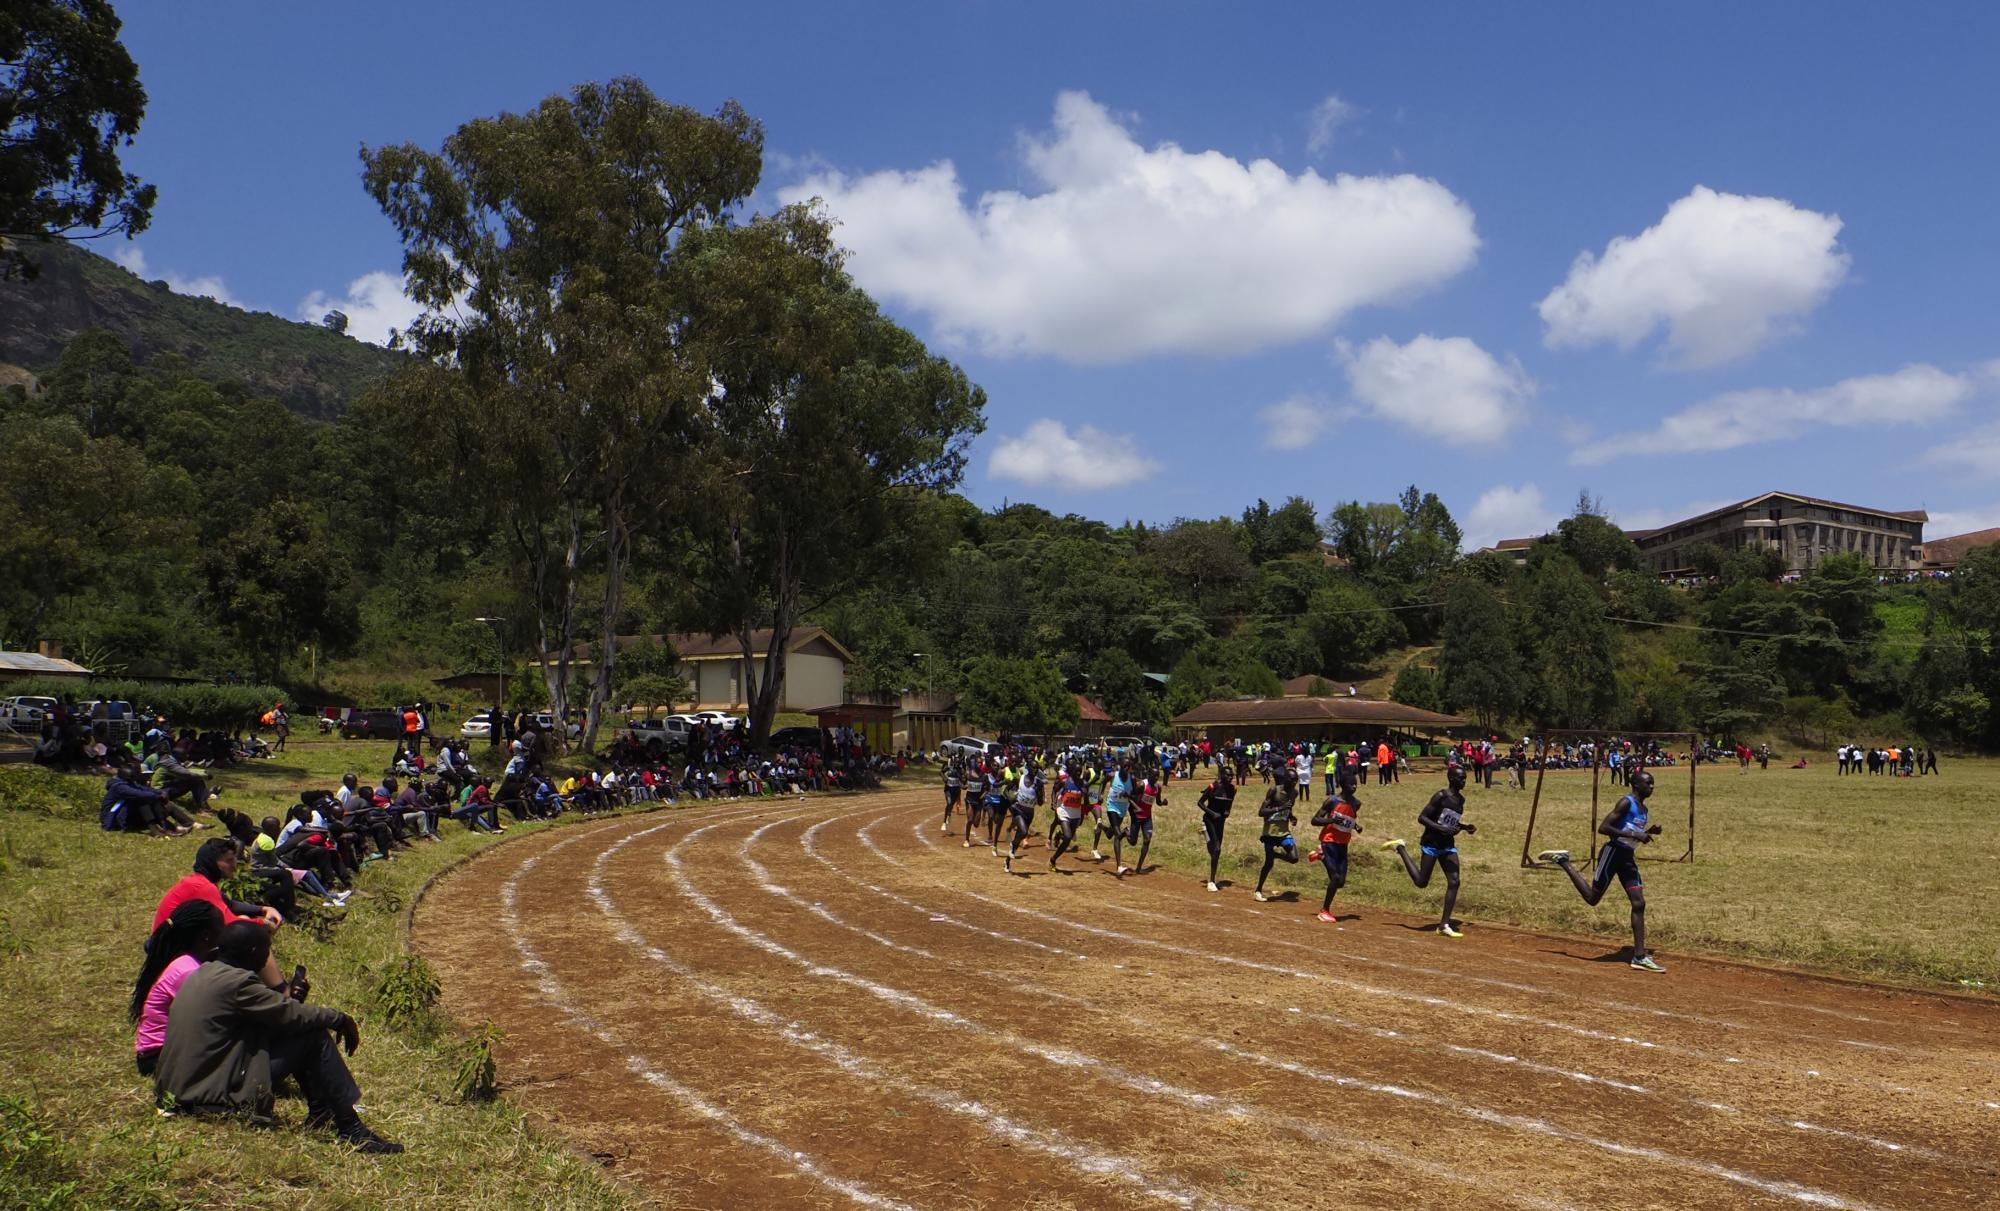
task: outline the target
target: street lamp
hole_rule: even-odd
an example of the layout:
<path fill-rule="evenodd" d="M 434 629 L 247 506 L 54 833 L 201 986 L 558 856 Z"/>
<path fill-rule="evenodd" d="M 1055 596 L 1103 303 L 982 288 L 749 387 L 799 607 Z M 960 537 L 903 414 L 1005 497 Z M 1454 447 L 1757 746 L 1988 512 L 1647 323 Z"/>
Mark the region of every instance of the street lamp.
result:
<path fill-rule="evenodd" d="M 472 621 L 488 624 L 494 631 L 498 659 L 496 664 L 497 672 L 496 694 L 493 709 L 489 717 L 489 746 L 497 746 L 500 738 L 500 717 L 504 696 L 505 660 L 504 633 L 503 628 L 508 619 L 496 616 L 477 616 Z"/>

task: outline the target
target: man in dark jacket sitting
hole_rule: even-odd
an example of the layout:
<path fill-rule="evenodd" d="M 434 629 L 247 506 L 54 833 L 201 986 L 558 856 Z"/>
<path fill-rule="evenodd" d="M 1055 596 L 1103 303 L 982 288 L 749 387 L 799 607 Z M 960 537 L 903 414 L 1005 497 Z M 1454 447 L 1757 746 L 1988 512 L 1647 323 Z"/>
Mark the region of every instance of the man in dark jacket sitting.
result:
<path fill-rule="evenodd" d="M 234 1113 L 269 1121 L 275 1086 L 287 1076 L 296 1078 L 307 1099 L 307 1127 L 331 1127 L 341 1140 L 366 1153 L 401 1153 L 402 1147 L 374 1135 L 353 1109 L 361 1094 L 328 1032 L 337 1033 L 351 1055 L 360 1042 L 353 1018 L 331 1007 L 304 1005 L 258 979 L 269 957 L 269 931 L 254 923 L 238 922 L 223 928 L 215 958 L 189 974 L 173 1000 L 155 1073 L 156 1099 L 163 1108 L 193 1114 Z"/>

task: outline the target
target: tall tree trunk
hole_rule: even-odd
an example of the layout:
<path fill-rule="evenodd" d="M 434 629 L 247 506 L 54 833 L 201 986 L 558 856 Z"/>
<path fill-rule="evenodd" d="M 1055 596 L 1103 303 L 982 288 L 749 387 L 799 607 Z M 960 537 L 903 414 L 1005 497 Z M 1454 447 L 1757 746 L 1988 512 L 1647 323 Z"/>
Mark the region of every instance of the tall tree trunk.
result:
<path fill-rule="evenodd" d="M 616 658 L 616 630 L 622 604 L 622 586 L 630 537 L 620 505 L 614 501 L 604 532 L 607 577 L 601 619 L 600 653 L 587 707 L 581 747 L 586 753 L 593 750 L 604 707 L 609 698 Z"/>
<path fill-rule="evenodd" d="M 567 536 L 563 561 L 559 604 L 554 607 L 555 619 L 549 619 L 548 594 L 537 592 L 538 628 L 541 634 L 542 648 L 540 663 L 553 715 L 559 725 L 550 740 L 553 751 L 562 752 L 567 748 L 567 736 L 562 724 L 566 716 L 575 637 L 575 621 L 582 552 L 582 517 L 575 505 L 567 507 Z M 547 566 L 546 559 L 537 560 L 537 570 Z M 551 650 L 555 657 L 553 664 L 549 657 Z"/>

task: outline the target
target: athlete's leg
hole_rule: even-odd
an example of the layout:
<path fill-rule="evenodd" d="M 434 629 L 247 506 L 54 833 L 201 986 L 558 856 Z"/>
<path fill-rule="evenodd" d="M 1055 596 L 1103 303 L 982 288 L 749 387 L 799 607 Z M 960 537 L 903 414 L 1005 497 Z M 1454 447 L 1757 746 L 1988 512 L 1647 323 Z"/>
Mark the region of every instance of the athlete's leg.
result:
<path fill-rule="evenodd" d="M 1219 860 L 1222 848 L 1223 825 L 1220 820 L 1205 818 L 1203 824 L 1206 840 L 1206 846 L 1210 861 L 1208 883 L 1211 889 L 1216 885 Z"/>
<path fill-rule="evenodd" d="M 1452 921 L 1452 915 L 1460 887 L 1460 865 L 1456 853 L 1446 853 L 1439 856 L 1438 863 L 1445 875 L 1446 885 L 1441 921 L 1448 926 Z"/>
<path fill-rule="evenodd" d="M 1394 848 L 1414 885 L 1419 888 L 1427 887 L 1437 860 L 1432 854 L 1422 854 L 1421 864 L 1411 859 L 1406 846 L 1399 845 Z"/>
<path fill-rule="evenodd" d="M 1344 884 L 1346 876 L 1347 856 L 1346 846 L 1328 843 L 1321 846 L 1321 861 L 1327 873 L 1327 883 L 1321 913 L 1329 913 L 1336 891 Z"/>
<path fill-rule="evenodd" d="M 1049 865 L 1053 869 L 1058 859 L 1073 846 L 1080 821 L 1063 817 L 1060 822 L 1061 827 L 1049 859 Z"/>
<path fill-rule="evenodd" d="M 1607 846 L 1600 852 L 1594 879 L 1587 882 L 1566 854 L 1558 860 L 1557 864 L 1569 877 L 1586 905 L 1595 906 L 1600 902 L 1611 881 L 1611 847 Z"/>
<path fill-rule="evenodd" d="M 1273 867 L 1279 851 L 1282 847 L 1279 838 L 1263 837 L 1264 858 L 1255 890 L 1256 897 L 1263 898 L 1265 881 Z"/>
<path fill-rule="evenodd" d="M 1125 870 L 1122 857 L 1125 829 L 1122 822 L 1114 821 L 1114 825 L 1111 830 L 1111 838 L 1113 846 L 1113 855 L 1114 869 L 1117 874 L 1122 874 Z"/>
<path fill-rule="evenodd" d="M 1635 961 L 1647 955 L 1645 923 L 1645 899 L 1643 885 L 1632 884 L 1625 887 L 1631 906 L 1631 920 L 1633 935 L 1633 957 Z"/>
<path fill-rule="evenodd" d="M 1140 830 L 1140 852 L 1135 871 L 1142 874 L 1146 867 L 1146 860 L 1149 852 L 1153 831 L 1153 823 L 1149 820 L 1144 822 Z"/>

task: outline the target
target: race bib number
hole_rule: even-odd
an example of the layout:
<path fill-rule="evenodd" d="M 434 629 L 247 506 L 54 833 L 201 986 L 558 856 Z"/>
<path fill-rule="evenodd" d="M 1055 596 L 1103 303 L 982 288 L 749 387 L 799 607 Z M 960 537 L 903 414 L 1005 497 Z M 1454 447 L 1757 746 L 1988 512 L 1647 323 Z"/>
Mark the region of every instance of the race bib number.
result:
<path fill-rule="evenodd" d="M 1456 830 L 1459 826 L 1463 814 L 1459 811 L 1452 809 L 1443 809 L 1437 814 L 1442 828 L 1446 831 Z"/>

